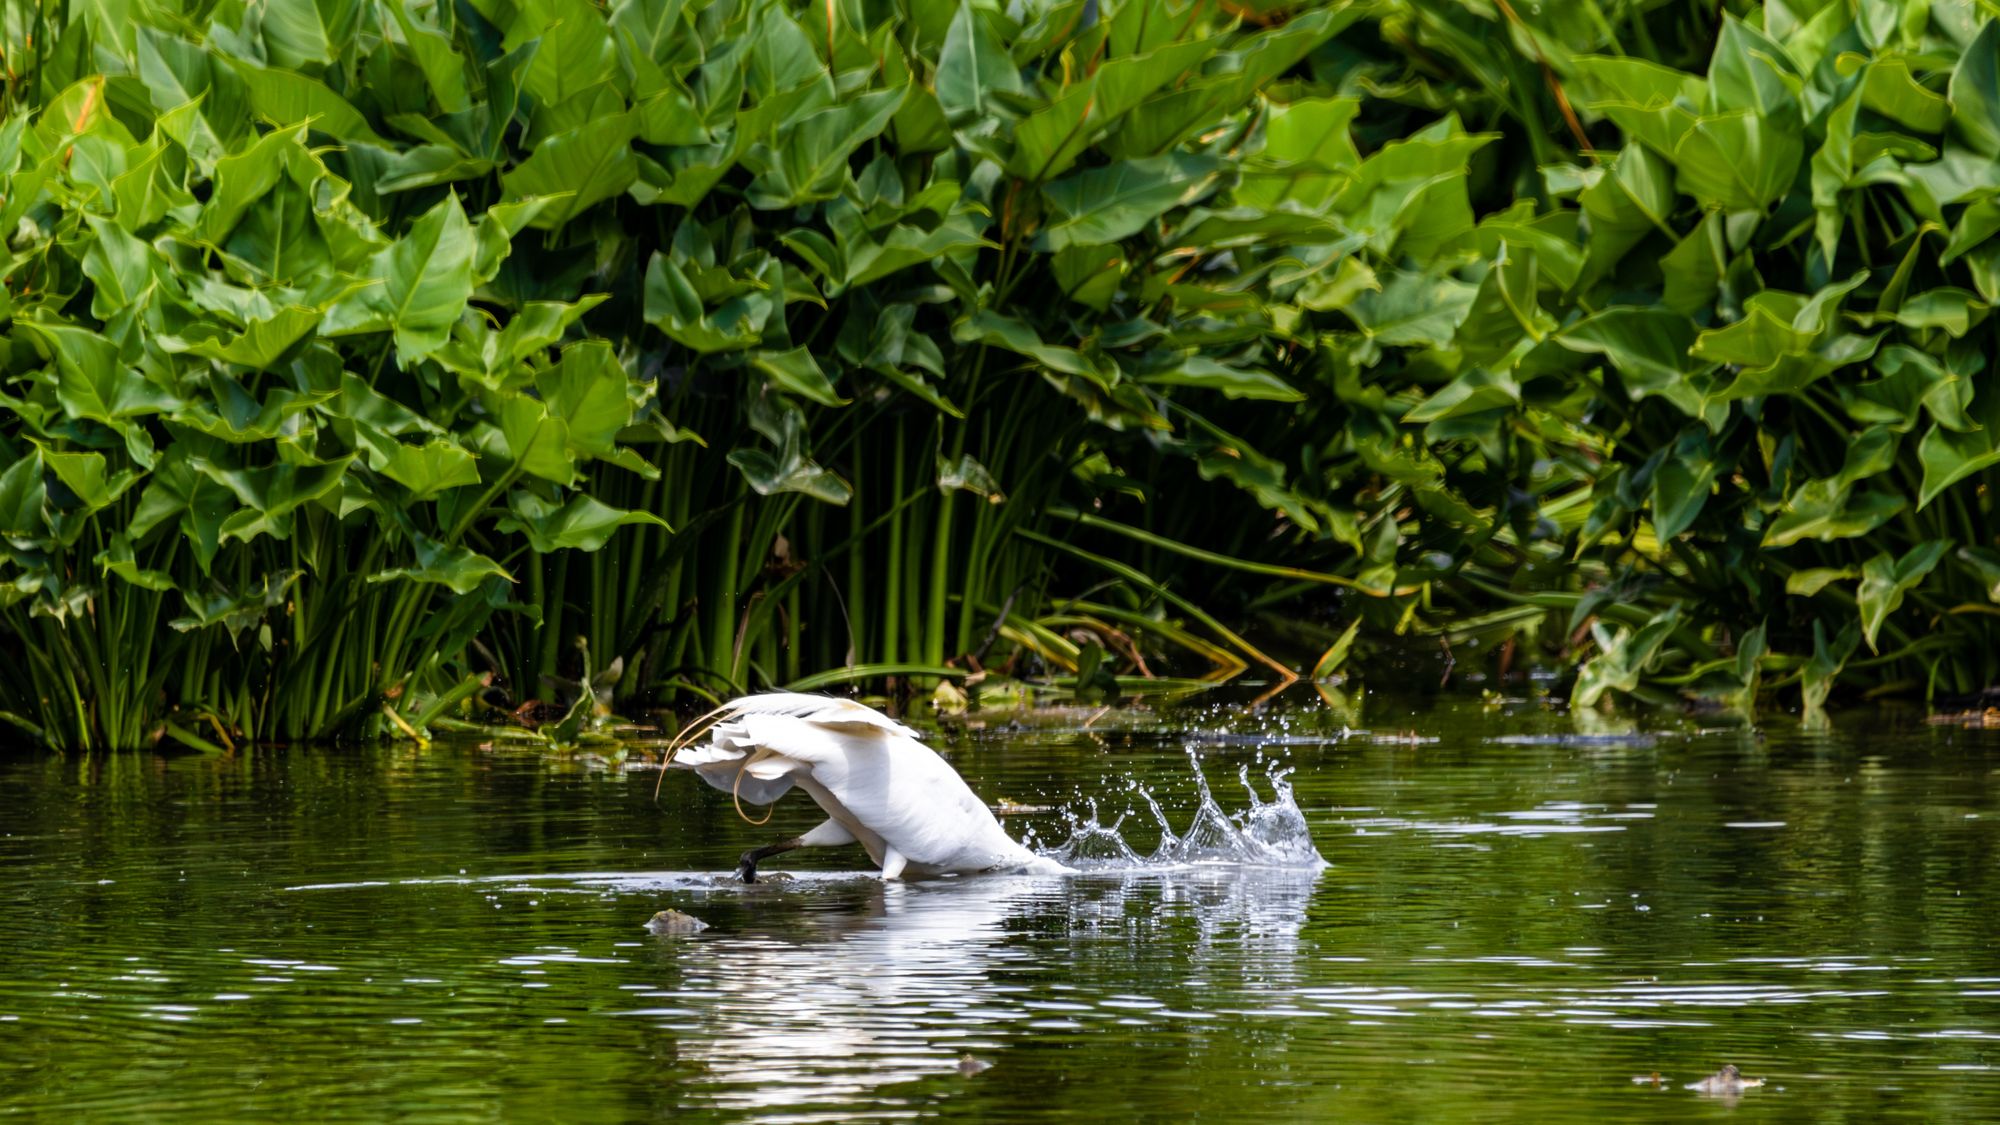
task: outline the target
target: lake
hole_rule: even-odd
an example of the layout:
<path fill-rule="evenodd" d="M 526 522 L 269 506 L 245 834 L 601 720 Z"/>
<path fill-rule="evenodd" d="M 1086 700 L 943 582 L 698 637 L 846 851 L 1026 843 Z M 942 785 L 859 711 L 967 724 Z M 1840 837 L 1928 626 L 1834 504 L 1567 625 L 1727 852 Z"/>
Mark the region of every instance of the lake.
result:
<path fill-rule="evenodd" d="M 468 742 L 352 748 L 255 748 L 230 756 L 0 754 L 0 1115 L 79 1119 L 637 1120 L 689 1114 L 715 1120 L 1314 1120 L 1992 1120 L 2000 1110 L 2000 732 L 1926 726 L 1915 713 L 1850 716 L 1818 734 L 1776 715 L 1758 733 L 1729 720 L 1652 714 L 1578 720 L 1530 701 L 1395 702 L 1264 709 L 1193 703 L 1161 710 L 997 716 L 935 739 L 981 796 L 1055 809 L 1006 817 L 1009 828 L 1053 847 L 1094 814 L 1142 856 L 1161 838 L 1147 796 L 1183 831 L 1199 805 L 1194 761 L 1226 810 L 1273 800 L 1273 767 L 1289 778 L 1324 869 L 1134 863 L 1100 830 L 1075 853 L 1100 868 L 1070 877 L 983 877 L 883 885 L 857 849 L 780 855 L 762 869 L 796 876 L 746 887 L 724 879 L 741 850 L 817 824 L 818 810 L 796 793 L 759 829 L 689 774 L 658 775 L 645 761 Z M 1767 1084 L 1726 1099 L 1685 1088 L 1728 1062 Z M 711 924 L 696 936 L 653 936 L 643 923 L 670 907 Z"/>

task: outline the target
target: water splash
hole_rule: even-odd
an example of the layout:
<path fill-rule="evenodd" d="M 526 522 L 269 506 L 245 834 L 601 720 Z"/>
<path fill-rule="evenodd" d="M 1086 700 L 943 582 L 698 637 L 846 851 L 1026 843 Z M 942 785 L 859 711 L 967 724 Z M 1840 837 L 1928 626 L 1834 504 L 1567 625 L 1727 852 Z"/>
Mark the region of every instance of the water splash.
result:
<path fill-rule="evenodd" d="M 1084 801 L 1082 809 L 1065 808 L 1063 815 L 1070 837 L 1058 846 L 1037 848 L 1038 853 L 1083 871 L 1127 871 L 1206 865 L 1232 865 L 1317 870 L 1328 866 L 1313 844 L 1304 814 L 1295 801 L 1290 768 L 1265 761 L 1265 779 L 1273 790 L 1272 800 L 1264 801 L 1252 782 L 1248 763 L 1240 767 L 1237 775 L 1248 796 L 1248 807 L 1232 814 L 1224 810 L 1210 788 L 1193 746 L 1187 753 L 1197 790 L 1197 809 L 1185 830 L 1177 832 L 1153 791 L 1135 782 L 1131 787 L 1158 825 L 1161 840 L 1150 855 L 1142 856 L 1122 833 L 1129 811 L 1106 824 L 1094 798 Z"/>

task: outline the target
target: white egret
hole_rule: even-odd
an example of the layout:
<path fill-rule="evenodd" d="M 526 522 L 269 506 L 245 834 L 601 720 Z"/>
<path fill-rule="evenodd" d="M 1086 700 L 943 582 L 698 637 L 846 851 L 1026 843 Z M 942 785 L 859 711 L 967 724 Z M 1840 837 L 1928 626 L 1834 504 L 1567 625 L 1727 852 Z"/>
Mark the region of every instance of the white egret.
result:
<path fill-rule="evenodd" d="M 876 710 L 847 699 L 795 693 L 770 693 L 737 698 L 691 725 L 670 751 L 670 766 L 692 769 L 710 785 L 756 804 L 770 804 L 797 785 L 829 815 L 825 822 L 802 835 L 745 852 L 736 873 L 746 883 L 755 882 L 758 861 L 797 848 L 860 844 L 880 868 L 882 878 L 1005 871 L 1060 873 L 1070 869 L 1031 851 L 1007 835 L 986 804 L 971 791 L 957 772 L 908 728 Z M 711 735 L 708 744 L 691 744 L 705 729 Z"/>

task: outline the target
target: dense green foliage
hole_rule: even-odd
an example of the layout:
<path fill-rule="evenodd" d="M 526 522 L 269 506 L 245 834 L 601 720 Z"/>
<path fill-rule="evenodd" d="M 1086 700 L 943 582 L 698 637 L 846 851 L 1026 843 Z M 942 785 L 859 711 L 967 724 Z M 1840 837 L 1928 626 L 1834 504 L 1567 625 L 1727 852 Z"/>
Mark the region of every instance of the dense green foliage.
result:
<path fill-rule="evenodd" d="M 1812 711 L 1833 685 L 1967 691 L 1994 679 L 2000 567 L 1991 518 L 2000 411 L 1989 309 L 2000 283 L 2000 24 L 1953 0 L 1744 6 L 1399 2 L 1283 9 L 1207 3 L 690 0 L 554 0 L 9 3 L 0 228 L 9 234 L 0 463 L 0 630 L 19 672 L 0 678 L 0 713 L 59 744 L 339 735 L 444 716 L 494 672 L 520 696 L 566 665 L 570 637 L 626 660 L 626 697 L 977 668 L 1060 673 L 1093 692 L 1164 673 L 1223 676 L 1289 650 L 1312 673 L 1396 632 L 1494 646 L 1503 664 L 1582 660 L 1577 701 L 1669 688 L 1737 701 L 1797 683 Z M 1229 625 L 1265 622 L 1262 648 Z"/>

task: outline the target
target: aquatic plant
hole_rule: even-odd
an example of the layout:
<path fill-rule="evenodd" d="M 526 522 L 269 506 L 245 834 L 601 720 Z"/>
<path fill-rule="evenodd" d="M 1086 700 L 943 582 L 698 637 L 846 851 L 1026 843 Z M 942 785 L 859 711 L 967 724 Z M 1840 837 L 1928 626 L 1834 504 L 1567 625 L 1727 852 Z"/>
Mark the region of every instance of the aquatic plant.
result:
<path fill-rule="evenodd" d="M 0 678 L 0 715 L 58 745 L 357 735 L 533 693 L 582 636 L 640 701 L 898 677 L 1058 676 L 1087 696 L 1236 673 L 1332 674 L 1355 647 L 1413 635 L 1498 654 L 1494 672 L 1538 659 L 1583 664 L 1574 699 L 1685 691 L 1741 705 L 1781 688 L 1817 710 L 1834 686 L 1965 692 L 1995 679 L 2000 560 L 1993 533 L 1993 325 L 2000 256 L 2000 27 L 1965 4 L 1588 5 L 1037 3 L 508 0 L 86 5 L 49 0 L 6 7 L 0 227 L 9 235 L 0 429 L 0 622 L 20 672 Z"/>

